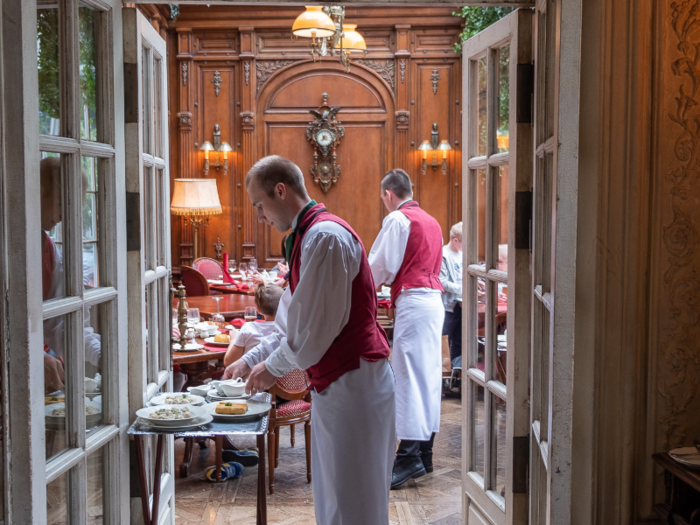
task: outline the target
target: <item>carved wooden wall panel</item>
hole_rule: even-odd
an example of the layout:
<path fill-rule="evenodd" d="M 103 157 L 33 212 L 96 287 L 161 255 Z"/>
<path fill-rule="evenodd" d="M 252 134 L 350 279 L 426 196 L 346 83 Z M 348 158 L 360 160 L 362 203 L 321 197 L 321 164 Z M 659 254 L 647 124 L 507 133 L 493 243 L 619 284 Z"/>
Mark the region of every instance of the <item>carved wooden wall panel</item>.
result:
<path fill-rule="evenodd" d="M 461 215 L 459 143 L 460 106 L 454 104 L 460 90 L 459 61 L 452 50 L 461 26 L 449 7 L 404 8 L 388 7 L 347 8 L 348 23 L 357 23 L 368 45 L 368 56 L 356 58 L 349 74 L 343 73 L 338 60 L 327 57 L 314 65 L 304 39 L 292 40 L 290 28 L 301 7 L 270 8 L 213 6 L 207 9 L 182 5 L 176 21 L 170 24 L 168 43 L 172 62 L 169 76 L 171 104 L 171 177 L 202 177 L 203 153 L 198 150 L 203 140 L 211 140 L 215 123 L 221 127 L 221 140 L 233 146 L 228 176 L 211 168 L 208 176 L 216 178 L 224 214 L 211 218 L 209 227 L 200 230 L 203 255 L 214 257 L 217 236 L 225 245 L 224 250 L 239 260 L 255 257 L 268 266 L 281 257 L 280 234 L 258 224 L 244 189 L 245 172 L 262 156 L 273 153 L 288 156 L 297 162 L 309 178 L 314 147 L 306 140 L 305 129 L 313 118 L 307 111 L 320 107 L 322 93 L 328 93 L 330 105 L 344 107 L 338 116 L 347 133 L 337 151 L 342 178 L 325 194 L 308 179 L 309 192 L 354 226 L 369 250 L 386 214 L 379 197 L 379 182 L 386 171 L 397 166 L 406 169 L 414 182 L 420 203 L 441 222 L 444 234 Z M 432 122 L 439 122 L 441 138 L 449 139 L 454 151 L 450 153 L 448 175 L 432 171 L 420 176 L 420 156 L 415 148 L 429 136 Z M 192 232 L 180 219 L 173 220 L 172 252 L 175 266 L 191 263 Z M 433 93 L 432 69 L 438 67 L 441 77 L 437 93 Z"/>

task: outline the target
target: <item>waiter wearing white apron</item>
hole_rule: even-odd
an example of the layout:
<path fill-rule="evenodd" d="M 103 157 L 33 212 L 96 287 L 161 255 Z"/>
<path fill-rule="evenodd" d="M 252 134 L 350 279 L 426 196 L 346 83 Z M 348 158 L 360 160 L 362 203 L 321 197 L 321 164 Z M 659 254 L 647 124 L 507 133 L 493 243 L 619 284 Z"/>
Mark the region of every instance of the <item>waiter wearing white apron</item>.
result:
<path fill-rule="evenodd" d="M 276 332 L 250 353 L 258 362 L 250 369 L 251 359 L 242 359 L 227 367 L 224 378 L 248 377 L 246 392 L 255 393 L 271 387 L 277 379 L 295 368 L 306 370 L 312 392 L 312 430 L 313 438 L 311 462 L 316 524 L 322 525 L 388 525 L 389 491 L 395 440 L 394 380 L 388 360 L 389 346 L 386 335 L 377 322 L 377 298 L 371 272 L 362 243 L 349 225 L 309 198 L 300 168 L 288 160 L 275 155 L 258 160 L 246 177 L 246 188 L 259 219 L 283 232 L 293 227 L 286 246 L 290 270 L 289 303 L 285 302 L 287 323 L 276 323 Z"/>
<path fill-rule="evenodd" d="M 369 261 L 375 283 L 391 285 L 391 297 L 395 312 L 392 366 L 396 380 L 396 432 L 400 442 L 393 468 L 391 489 L 395 489 L 410 479 L 419 477 L 433 471 L 432 450 L 435 433 L 439 431 L 441 392 L 441 336 L 444 317 L 444 309 L 441 296 L 443 289 L 439 277 L 442 260 L 442 233 L 439 223 L 424 211 L 412 199 L 412 183 L 404 170 L 396 169 L 387 173 L 381 183 L 381 197 L 389 213 L 383 222 L 382 228 L 369 254 Z"/>

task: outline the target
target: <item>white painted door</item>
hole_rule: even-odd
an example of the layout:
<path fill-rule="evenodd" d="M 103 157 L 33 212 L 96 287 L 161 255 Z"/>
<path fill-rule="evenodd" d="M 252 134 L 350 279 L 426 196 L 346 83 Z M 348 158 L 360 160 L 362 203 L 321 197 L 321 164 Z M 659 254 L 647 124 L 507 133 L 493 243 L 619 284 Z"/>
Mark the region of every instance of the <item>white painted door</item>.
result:
<path fill-rule="evenodd" d="M 527 212 L 532 170 L 531 80 L 532 76 L 531 38 L 532 16 L 530 10 L 517 10 L 463 44 L 463 97 L 468 106 L 462 118 L 467 149 L 463 165 L 464 255 L 464 336 L 463 375 L 464 422 L 463 445 L 464 521 L 470 525 L 527 523 L 527 465 L 529 421 L 528 392 L 530 260 L 528 242 L 529 216 Z"/>
<path fill-rule="evenodd" d="M 127 214 L 130 225 L 127 234 L 127 266 L 129 277 L 129 421 L 135 420 L 135 411 L 142 407 L 158 392 L 172 390 L 170 272 L 170 235 L 167 106 L 166 43 L 135 8 L 123 8 L 124 24 L 125 114 Z M 167 438 L 165 443 L 159 508 L 160 523 L 174 523 L 174 473 L 173 438 Z M 139 498 L 131 498 L 131 523 L 141 523 L 141 504 Z M 155 439 L 143 451 L 151 474 L 155 463 Z M 153 480 L 149 478 L 149 494 L 153 486 Z"/>

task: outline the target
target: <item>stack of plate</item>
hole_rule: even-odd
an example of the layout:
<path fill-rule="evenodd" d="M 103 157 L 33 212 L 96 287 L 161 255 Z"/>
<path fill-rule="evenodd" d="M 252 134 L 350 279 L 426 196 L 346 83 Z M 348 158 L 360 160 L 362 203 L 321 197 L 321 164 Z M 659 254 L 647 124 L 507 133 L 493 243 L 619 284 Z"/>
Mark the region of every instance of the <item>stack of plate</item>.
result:
<path fill-rule="evenodd" d="M 700 468 L 700 453 L 696 447 L 682 447 L 670 451 L 669 454 L 673 459 L 684 465 L 688 466 L 692 468 Z"/>
<path fill-rule="evenodd" d="M 182 431 L 191 430 L 197 427 L 210 423 L 213 419 L 205 407 L 201 406 L 185 405 L 175 405 L 179 408 L 185 406 L 189 407 L 192 417 L 187 418 L 166 420 L 162 419 L 154 419 L 149 416 L 158 409 L 164 408 L 162 406 L 156 407 L 147 407 L 139 410 L 135 413 L 144 423 L 157 430 L 171 431 Z"/>
<path fill-rule="evenodd" d="M 227 401 L 242 401 L 250 398 L 252 394 L 243 394 L 239 396 L 230 397 L 222 396 L 218 395 L 217 390 L 214 388 L 207 393 L 208 400 L 211 402 Z"/>
<path fill-rule="evenodd" d="M 178 343 L 173 343 L 172 347 L 173 351 L 179 351 L 190 352 L 198 350 L 204 348 L 204 346 L 200 344 L 194 343 L 186 343 L 185 346 L 184 350 L 181 350 L 181 345 Z"/>

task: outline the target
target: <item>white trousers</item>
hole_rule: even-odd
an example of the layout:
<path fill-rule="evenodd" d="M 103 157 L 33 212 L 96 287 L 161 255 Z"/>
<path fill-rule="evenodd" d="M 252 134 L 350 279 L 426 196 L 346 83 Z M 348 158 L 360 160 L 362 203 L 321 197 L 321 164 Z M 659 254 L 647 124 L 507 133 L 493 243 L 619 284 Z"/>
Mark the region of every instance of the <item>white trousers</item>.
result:
<path fill-rule="evenodd" d="M 360 368 L 346 373 L 320 393 L 312 392 L 312 416 L 311 463 L 316 523 L 320 525 L 389 525 L 388 513 L 389 495 L 395 445 L 394 377 L 387 359 L 371 362 L 361 359 Z"/>
<path fill-rule="evenodd" d="M 399 439 L 426 441 L 430 439 L 432 432 L 439 432 L 440 418 L 442 364 L 442 330 L 444 318 L 444 309 L 440 293 L 433 290 L 416 289 L 402 292 L 396 301 L 392 364 L 396 379 L 396 432 Z"/>

